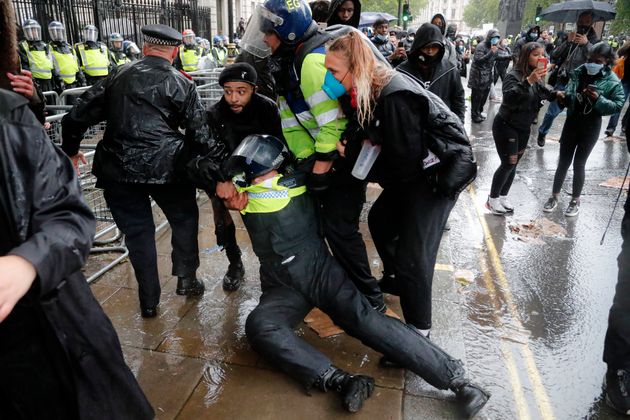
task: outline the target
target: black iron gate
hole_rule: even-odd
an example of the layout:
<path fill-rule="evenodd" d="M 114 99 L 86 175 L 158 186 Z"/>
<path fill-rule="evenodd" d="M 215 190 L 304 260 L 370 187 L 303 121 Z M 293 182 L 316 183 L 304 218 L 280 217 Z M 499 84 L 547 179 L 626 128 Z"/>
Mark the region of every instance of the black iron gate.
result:
<path fill-rule="evenodd" d="M 121 33 L 125 39 L 132 40 L 141 46 L 141 36 L 140 29 L 144 24 L 160 23 L 169 25 L 180 31 L 190 28 L 199 36 L 206 38 L 211 38 L 211 8 L 198 6 L 197 0 L 179 0 L 175 1 L 155 0 L 13 0 L 17 21 L 20 26 L 23 21 L 30 18 L 37 20 L 42 27 L 42 33 L 44 40 L 48 40 L 47 26 L 50 21 L 55 20 L 61 21 L 66 27 L 69 42 L 74 43 L 81 41 L 80 36 L 81 28 L 89 23 L 98 27 L 101 40 L 106 41 L 109 34 L 115 32 Z"/>

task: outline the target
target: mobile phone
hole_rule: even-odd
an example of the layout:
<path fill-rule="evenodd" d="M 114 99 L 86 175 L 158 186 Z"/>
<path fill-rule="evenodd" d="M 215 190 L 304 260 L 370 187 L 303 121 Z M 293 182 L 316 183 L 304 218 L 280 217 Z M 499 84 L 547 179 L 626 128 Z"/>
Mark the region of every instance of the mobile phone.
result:
<path fill-rule="evenodd" d="M 398 44 L 398 48 L 400 48 L 404 47 L 404 45 L 403 41 L 399 41 Z"/>
<path fill-rule="evenodd" d="M 545 69 L 547 66 L 548 61 L 546 57 L 539 57 L 537 63 L 537 68 L 540 69 Z"/>

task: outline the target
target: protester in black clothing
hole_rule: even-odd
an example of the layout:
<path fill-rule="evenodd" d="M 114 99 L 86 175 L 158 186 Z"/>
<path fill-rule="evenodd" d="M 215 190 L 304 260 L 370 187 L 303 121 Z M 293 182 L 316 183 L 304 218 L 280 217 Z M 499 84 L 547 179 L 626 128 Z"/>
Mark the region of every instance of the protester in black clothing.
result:
<path fill-rule="evenodd" d="M 399 65 L 397 69 L 415 78 L 427 89 L 441 98 L 445 103 L 460 119 L 463 124 L 466 107 L 464 90 L 458 68 L 445 57 L 445 47 L 439 27 L 425 22 L 418 30 L 415 36 L 414 41 L 408 55 L 408 60 Z"/>
<path fill-rule="evenodd" d="M 27 107 L 27 100 L 19 95 L 0 88 L 0 238 L 0 419 L 85 419 L 90 418 L 153 419 L 154 412 L 124 360 L 119 341 L 112 324 L 93 295 L 81 270 L 89 254 L 95 227 L 95 220 L 81 193 L 77 178 L 67 157 L 52 143 Z"/>
<path fill-rule="evenodd" d="M 208 110 L 207 117 L 209 127 L 216 140 L 225 145 L 226 153 L 232 153 L 245 137 L 252 134 L 269 134 L 282 139 L 282 130 L 279 112 L 276 104 L 264 96 L 256 93 L 257 74 L 254 68 L 246 63 L 236 63 L 222 70 L 218 80 L 219 85 L 225 90 L 221 99 Z M 236 241 L 234 221 L 222 200 L 217 197 L 213 191 L 208 191 L 212 202 L 217 244 L 224 247 L 229 263 L 228 270 L 223 279 L 223 289 L 227 291 L 233 291 L 238 289 L 244 277 L 244 270 L 241 258 L 241 252 Z M 224 188 L 226 183 L 231 185 L 231 180 L 218 183 L 217 188 Z"/>
<path fill-rule="evenodd" d="M 332 0 L 329 10 L 329 15 L 327 21 L 327 25 L 329 26 L 337 24 L 348 25 L 358 29 L 359 21 L 360 23 L 361 4 L 359 0 Z"/>
<path fill-rule="evenodd" d="M 63 136 L 63 150 L 76 162 L 83 158 L 78 147 L 86 130 L 91 126 L 104 120 L 108 122 L 103 138 L 97 145 L 92 171 L 97 178 L 97 187 L 104 188 L 104 195 L 117 226 L 125 236 L 131 262 L 138 280 L 141 312 L 144 317 L 156 317 L 161 291 L 158 272 L 154 222 L 150 199 L 152 198 L 163 211 L 172 229 L 172 274 L 178 277 L 176 294 L 196 297 L 204 293 L 204 284 L 195 277 L 199 265 L 198 244 L 198 211 L 194 187 L 185 177 L 184 162 L 189 159 L 188 150 L 203 142 L 209 148 L 216 145 L 208 135 L 204 119 L 204 110 L 193 83 L 171 65 L 183 36 L 174 29 L 164 25 L 148 25 L 142 28 L 144 39 L 144 58 L 117 68 L 105 79 L 99 82 L 81 96 L 74 107 L 62 120 Z M 179 127 L 186 129 L 183 135 Z"/>
<path fill-rule="evenodd" d="M 545 55 L 544 47 L 540 44 L 535 42 L 531 42 L 524 45 L 521 49 L 521 54 L 514 68 L 507 74 L 502 86 L 503 96 L 503 102 L 494 120 L 492 130 L 495 143 L 501 162 L 499 167 L 494 174 L 490 193 L 486 206 L 493 214 L 503 215 L 514 210 L 513 206 L 508 202 L 507 197 L 515 175 L 517 165 L 524 153 L 528 142 L 531 126 L 541 106 L 541 101 L 552 97 L 551 93 L 545 86 L 544 82 L 547 71 L 547 65 L 538 68 L 539 59 L 544 59 Z"/>
<path fill-rule="evenodd" d="M 453 40 L 458 27 L 451 25 L 447 26 L 446 21 L 444 15 L 438 13 L 432 17 L 430 23 L 438 27 L 444 39 L 443 41 L 445 48 L 445 57 L 454 64 L 457 65 L 457 57 Z M 448 27 L 452 28 L 451 29 L 452 33 L 448 34 Z"/>
<path fill-rule="evenodd" d="M 585 164 L 598 138 L 601 126 L 602 116 L 615 114 L 621 110 L 625 99 L 622 86 L 618 78 L 611 70 L 615 57 L 615 53 L 607 43 L 601 41 L 590 50 L 586 63 L 575 70 L 564 92 L 558 92 L 558 98 L 567 108 L 567 116 L 560 139 L 560 153 L 552 190 L 552 195 L 544 205 L 543 211 L 550 212 L 557 207 L 560 193 L 569 167 L 573 164 L 573 183 L 572 198 L 565 212 L 565 216 L 570 217 L 575 216 L 579 213 L 580 197 L 585 179 Z"/>
<path fill-rule="evenodd" d="M 406 59 L 406 52 L 404 47 L 398 47 L 392 44 L 390 40 L 389 31 L 388 33 L 389 24 L 387 20 L 382 18 L 376 20 L 373 25 L 374 31 L 374 35 L 371 40 L 377 48 L 380 53 L 395 67 L 401 63 Z"/>
<path fill-rule="evenodd" d="M 512 48 L 512 59 L 515 66 L 521 55 L 520 53 L 522 48 L 528 43 L 533 42 L 539 42 L 541 32 L 539 25 L 531 25 L 523 37 L 519 38 L 515 44 Z"/>
<path fill-rule="evenodd" d="M 476 46 L 470 72 L 468 83 L 468 87 L 472 89 L 471 96 L 471 117 L 473 122 L 479 123 L 485 120 L 486 116 L 482 111 L 487 100 L 491 85 L 493 81 L 493 68 L 498 55 L 498 45 L 500 38 L 499 32 L 494 28 L 488 31 L 485 41 L 480 43 Z"/>
<path fill-rule="evenodd" d="M 468 73 L 468 65 L 470 61 L 470 51 L 468 50 L 464 41 L 461 37 L 457 37 L 455 41 L 455 49 L 457 57 L 460 76 L 466 78 Z"/>
<path fill-rule="evenodd" d="M 607 330 L 604 343 L 603 361 L 607 364 L 607 370 L 605 378 L 605 390 L 607 404 L 620 413 L 628 415 L 630 411 L 630 194 L 624 206 L 625 211 L 621 225 L 622 247 L 621 252 L 618 257 L 618 280 L 612 306 L 609 313 Z M 626 121 L 626 133 L 630 125 Z"/>

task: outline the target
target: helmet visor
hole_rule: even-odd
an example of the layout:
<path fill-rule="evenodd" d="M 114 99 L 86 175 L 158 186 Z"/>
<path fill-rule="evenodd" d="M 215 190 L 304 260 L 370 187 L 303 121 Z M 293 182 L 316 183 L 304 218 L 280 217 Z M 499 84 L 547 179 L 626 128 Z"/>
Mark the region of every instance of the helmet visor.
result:
<path fill-rule="evenodd" d="M 243 172 L 247 175 L 253 177 L 261 175 L 279 167 L 284 160 L 288 151 L 281 141 L 271 136 L 249 135 L 239 145 L 232 154 L 226 165 L 226 170 L 231 177 Z"/>
<path fill-rule="evenodd" d="M 123 41 L 112 41 L 111 44 L 113 50 L 118 51 L 122 51 L 122 47 Z"/>
<path fill-rule="evenodd" d="M 260 58 L 265 58 L 271 55 L 271 49 L 264 41 L 265 34 L 275 30 L 274 28 L 283 24 L 283 19 L 270 11 L 261 5 L 257 5 L 243 36 L 240 43 L 241 47 L 248 52 Z"/>
<path fill-rule="evenodd" d="M 87 41 L 96 42 L 98 38 L 98 30 L 95 28 L 87 28 L 82 30 L 82 34 L 84 41 Z"/>
<path fill-rule="evenodd" d="M 194 34 L 183 35 L 183 43 L 186 45 L 196 45 L 196 38 Z"/>
<path fill-rule="evenodd" d="M 24 35 L 27 41 L 37 41 L 41 40 L 41 28 L 42 27 L 33 25 L 31 26 L 24 27 Z"/>
<path fill-rule="evenodd" d="M 128 52 L 131 54 L 140 54 L 140 51 L 138 47 L 135 43 L 131 42 L 128 48 Z"/>
<path fill-rule="evenodd" d="M 66 41 L 66 33 L 65 28 L 61 27 L 56 27 L 52 28 L 49 28 L 49 34 L 52 41 Z"/>

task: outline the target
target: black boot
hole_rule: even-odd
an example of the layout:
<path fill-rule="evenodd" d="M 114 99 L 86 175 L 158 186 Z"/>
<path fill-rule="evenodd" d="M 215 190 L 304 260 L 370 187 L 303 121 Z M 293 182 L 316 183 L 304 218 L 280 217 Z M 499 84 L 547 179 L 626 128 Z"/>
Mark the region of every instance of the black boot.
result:
<path fill-rule="evenodd" d="M 204 293 L 205 287 L 203 282 L 199 281 L 194 274 L 188 276 L 178 277 L 176 292 L 177 295 L 192 296 L 200 296 Z"/>
<path fill-rule="evenodd" d="M 394 275 L 390 275 L 384 273 L 382 279 L 378 281 L 379 286 L 382 292 L 397 296 L 400 296 L 400 292 L 397 284 Z"/>
<path fill-rule="evenodd" d="M 450 387 L 455 393 L 463 416 L 468 419 L 472 419 L 478 414 L 488 401 L 491 395 L 490 393 L 484 390 L 479 386 L 474 384 L 464 378 L 453 381 Z"/>
<path fill-rule="evenodd" d="M 604 386 L 606 404 L 621 414 L 630 415 L 630 371 L 622 369 L 615 370 L 610 368 L 606 371 Z"/>
<path fill-rule="evenodd" d="M 228 267 L 228 269 L 223 279 L 223 289 L 226 291 L 236 291 L 239 287 L 244 278 L 244 268 L 242 262 L 240 258 L 235 262 L 231 262 Z"/>
<path fill-rule="evenodd" d="M 331 389 L 339 393 L 342 399 L 342 405 L 348 411 L 353 413 L 359 411 L 362 407 L 363 403 L 372 395 L 374 389 L 375 383 L 374 379 L 368 376 L 360 375 L 352 375 L 340 369 L 331 366 L 320 378 L 317 382 L 317 386 L 324 391 Z"/>
<path fill-rule="evenodd" d="M 546 142 L 546 135 L 539 132 L 537 139 L 537 143 L 539 147 L 544 147 Z"/>

